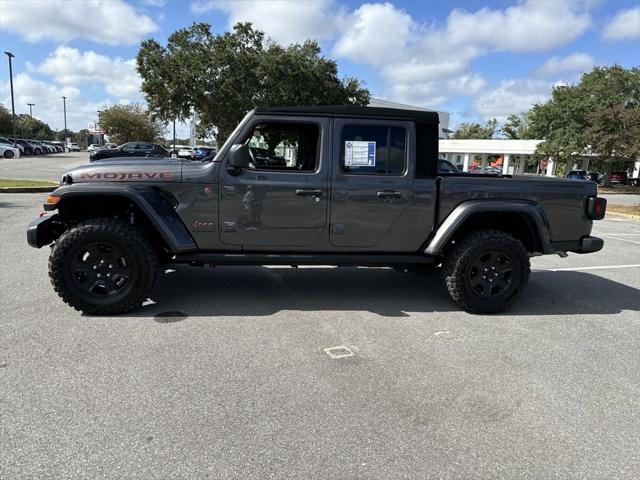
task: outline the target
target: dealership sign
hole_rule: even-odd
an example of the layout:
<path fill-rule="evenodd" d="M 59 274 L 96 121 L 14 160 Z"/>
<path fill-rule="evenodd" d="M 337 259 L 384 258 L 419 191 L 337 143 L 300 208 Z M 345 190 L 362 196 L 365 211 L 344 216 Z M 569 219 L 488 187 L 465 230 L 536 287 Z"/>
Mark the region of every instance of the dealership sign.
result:
<path fill-rule="evenodd" d="M 88 132 L 92 134 L 105 134 L 106 132 L 101 127 L 99 123 L 97 122 L 92 122 L 88 124 Z"/>

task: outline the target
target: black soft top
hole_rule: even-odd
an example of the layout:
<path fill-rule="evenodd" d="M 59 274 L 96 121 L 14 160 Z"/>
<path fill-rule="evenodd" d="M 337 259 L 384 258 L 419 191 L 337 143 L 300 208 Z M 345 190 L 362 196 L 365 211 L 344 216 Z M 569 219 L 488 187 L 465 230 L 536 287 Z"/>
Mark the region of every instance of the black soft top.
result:
<path fill-rule="evenodd" d="M 300 115 L 344 116 L 353 117 L 378 117 L 411 120 L 422 123 L 439 124 L 439 117 L 437 112 L 428 111 L 387 108 L 349 105 L 324 105 L 322 106 L 305 106 L 259 107 L 255 108 L 255 113 L 259 114 Z"/>

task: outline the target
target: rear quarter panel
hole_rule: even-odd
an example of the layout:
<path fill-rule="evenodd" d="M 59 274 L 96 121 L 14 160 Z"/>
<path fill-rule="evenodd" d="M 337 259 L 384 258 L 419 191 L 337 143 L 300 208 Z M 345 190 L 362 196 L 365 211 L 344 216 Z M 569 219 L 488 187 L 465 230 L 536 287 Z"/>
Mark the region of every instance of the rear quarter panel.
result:
<path fill-rule="evenodd" d="M 586 215 L 586 199 L 597 194 L 597 187 L 595 183 L 586 181 L 532 176 L 502 177 L 483 175 L 452 175 L 441 178 L 438 217 L 438 225 L 461 203 L 468 200 L 495 199 L 513 199 L 533 201 L 542 207 L 550 226 L 550 234 L 552 242 L 577 240 L 591 232 L 592 222 Z"/>

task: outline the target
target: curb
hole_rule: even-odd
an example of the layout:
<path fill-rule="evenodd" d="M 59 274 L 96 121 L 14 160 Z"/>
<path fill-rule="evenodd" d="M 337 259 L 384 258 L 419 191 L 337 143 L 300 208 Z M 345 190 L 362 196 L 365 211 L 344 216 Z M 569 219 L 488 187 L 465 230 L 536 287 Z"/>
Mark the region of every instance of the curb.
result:
<path fill-rule="evenodd" d="M 42 193 L 51 192 L 58 188 L 58 186 L 52 186 L 46 187 L 0 187 L 0 193 Z"/>

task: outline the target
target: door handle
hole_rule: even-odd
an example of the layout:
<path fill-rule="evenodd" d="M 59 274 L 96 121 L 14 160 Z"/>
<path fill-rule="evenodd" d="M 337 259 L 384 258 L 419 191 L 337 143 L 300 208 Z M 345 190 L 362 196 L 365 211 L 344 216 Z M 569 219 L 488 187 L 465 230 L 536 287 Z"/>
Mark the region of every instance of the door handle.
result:
<path fill-rule="evenodd" d="M 322 190 L 318 189 L 296 189 L 295 194 L 301 196 L 313 196 L 318 197 L 322 195 Z"/>
<path fill-rule="evenodd" d="M 402 196 L 402 192 L 394 191 L 390 190 L 387 190 L 383 191 L 378 191 L 376 194 L 377 197 L 382 198 L 401 198 Z"/>

